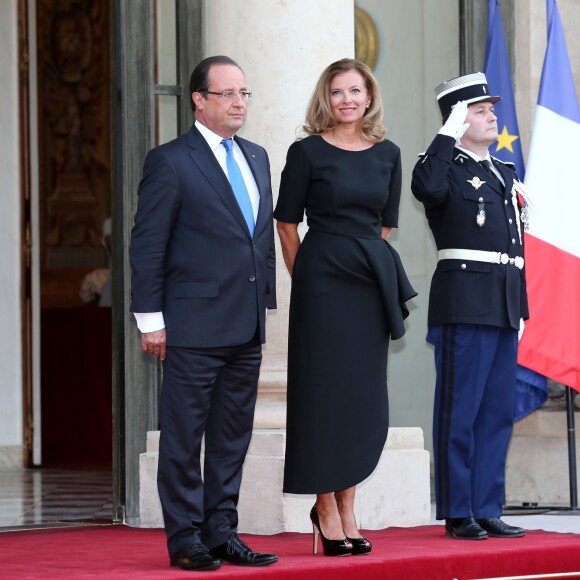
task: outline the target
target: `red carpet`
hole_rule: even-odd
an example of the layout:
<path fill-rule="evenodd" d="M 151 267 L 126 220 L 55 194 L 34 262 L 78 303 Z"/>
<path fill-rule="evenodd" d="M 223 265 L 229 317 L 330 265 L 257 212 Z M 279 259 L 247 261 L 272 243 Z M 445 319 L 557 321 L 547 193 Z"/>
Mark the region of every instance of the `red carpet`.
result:
<path fill-rule="evenodd" d="M 278 553 L 280 562 L 264 568 L 243 568 L 224 564 L 218 571 L 189 573 L 169 567 L 163 529 L 140 529 L 113 525 L 0 533 L 0 579 L 48 578 L 132 578 L 137 579 L 190 578 L 251 578 L 315 580 L 465 580 L 504 576 L 575 572 L 580 572 L 580 535 L 530 531 L 525 538 L 508 540 L 492 539 L 478 542 L 458 541 L 444 538 L 443 527 L 393 528 L 365 533 L 374 544 L 371 555 L 342 558 L 328 558 L 311 554 L 311 535 L 291 533 L 270 536 L 241 536 L 257 551 Z"/>

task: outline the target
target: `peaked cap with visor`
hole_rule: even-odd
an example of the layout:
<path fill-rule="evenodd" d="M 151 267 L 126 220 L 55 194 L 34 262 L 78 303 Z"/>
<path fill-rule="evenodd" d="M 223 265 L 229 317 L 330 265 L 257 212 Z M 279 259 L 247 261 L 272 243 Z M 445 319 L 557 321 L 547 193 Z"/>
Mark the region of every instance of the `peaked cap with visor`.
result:
<path fill-rule="evenodd" d="M 444 122 L 448 118 L 453 106 L 459 101 L 465 101 L 469 105 L 478 102 L 486 101 L 495 103 L 501 100 L 501 96 L 493 96 L 490 94 L 485 73 L 477 72 L 448 80 L 442 83 L 435 88 L 435 92 Z"/>

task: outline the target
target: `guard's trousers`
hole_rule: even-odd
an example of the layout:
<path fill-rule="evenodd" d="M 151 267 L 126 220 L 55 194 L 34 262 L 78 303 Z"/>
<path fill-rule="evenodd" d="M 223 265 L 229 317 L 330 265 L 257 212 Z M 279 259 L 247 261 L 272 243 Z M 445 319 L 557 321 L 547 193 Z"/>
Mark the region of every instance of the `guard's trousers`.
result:
<path fill-rule="evenodd" d="M 505 485 L 505 461 L 513 426 L 517 359 L 517 331 L 510 328 L 465 324 L 446 324 L 430 327 L 426 340 L 435 346 L 436 383 L 433 430 L 437 519 L 470 517 L 479 518 L 499 517 L 502 513 Z"/>

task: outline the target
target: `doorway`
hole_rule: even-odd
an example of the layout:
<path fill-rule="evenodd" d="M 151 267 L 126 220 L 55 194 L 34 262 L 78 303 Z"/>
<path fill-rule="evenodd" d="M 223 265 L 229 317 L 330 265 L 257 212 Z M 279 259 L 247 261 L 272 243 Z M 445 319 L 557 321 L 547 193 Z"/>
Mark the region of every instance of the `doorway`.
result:
<path fill-rule="evenodd" d="M 36 3 L 35 25 L 36 41 L 38 179 L 38 238 L 40 282 L 40 344 L 41 422 L 40 463 L 43 467 L 88 468 L 112 469 L 112 336 L 110 296 L 105 296 L 110 281 L 111 149 L 111 128 L 109 45 L 110 45 L 108 0 L 73 1 L 43 0 Z"/>
<path fill-rule="evenodd" d="M 22 62 L 29 63 L 20 79 L 20 90 L 26 97 L 22 103 L 23 169 L 23 230 L 29 231 L 31 259 L 23 259 L 24 300 L 23 323 L 28 376 L 24 381 L 26 465 L 34 468 L 79 470 L 101 468 L 113 473 L 113 519 L 139 524 L 138 462 L 145 445 L 147 431 L 157 429 L 156 408 L 160 370 L 142 357 L 135 323 L 128 312 L 129 294 L 128 240 L 144 156 L 150 147 L 188 128 L 191 122 L 187 89 L 193 62 L 198 62 L 201 52 L 201 0 L 132 0 L 129 4 L 118 0 L 18 0 Z M 109 270 L 114 308 L 102 305 L 104 270 Z M 107 252 L 103 226 L 111 215 L 112 261 Z"/>
<path fill-rule="evenodd" d="M 111 210 L 111 168 L 109 50 L 109 1 L 17 0 L 18 21 L 20 155 L 21 169 L 22 293 L 21 300 L 23 360 L 23 427 L 24 455 L 21 469 L 8 468 L 0 473 L 2 484 L 1 502 L 6 500 L 17 513 L 3 511 L 2 527 L 14 515 L 14 525 L 31 525 L 74 518 L 87 508 L 113 521 L 112 426 L 112 328 L 110 307 L 97 307 L 94 294 L 88 295 L 87 282 L 95 282 L 94 276 L 86 279 L 87 273 L 98 271 L 101 276 L 110 271 L 101 223 Z M 51 509 L 62 499 L 63 511 Z M 89 495 L 82 481 L 92 484 Z"/>

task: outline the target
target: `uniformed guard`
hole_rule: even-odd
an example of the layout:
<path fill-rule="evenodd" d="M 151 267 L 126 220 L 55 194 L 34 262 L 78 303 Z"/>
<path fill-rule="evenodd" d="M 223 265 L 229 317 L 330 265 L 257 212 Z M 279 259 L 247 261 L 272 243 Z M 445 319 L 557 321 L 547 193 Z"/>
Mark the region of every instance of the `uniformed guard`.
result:
<path fill-rule="evenodd" d="M 505 461 L 513 425 L 518 341 L 528 314 L 524 261 L 524 229 L 527 223 L 526 194 L 512 165 L 490 157 L 488 147 L 499 137 L 494 106 L 502 97 L 490 95 L 484 73 L 474 73 L 446 81 L 435 89 L 444 124 L 414 168 L 411 187 L 414 195 L 422 203 L 438 250 L 438 263 L 431 282 L 428 317 L 428 340 L 434 347 L 437 374 L 434 410 L 434 442 L 437 519 L 445 519 L 446 535 L 455 539 L 480 540 L 490 537 L 515 538 L 526 534 L 522 528 L 507 525 L 501 518 L 505 481 Z"/>

